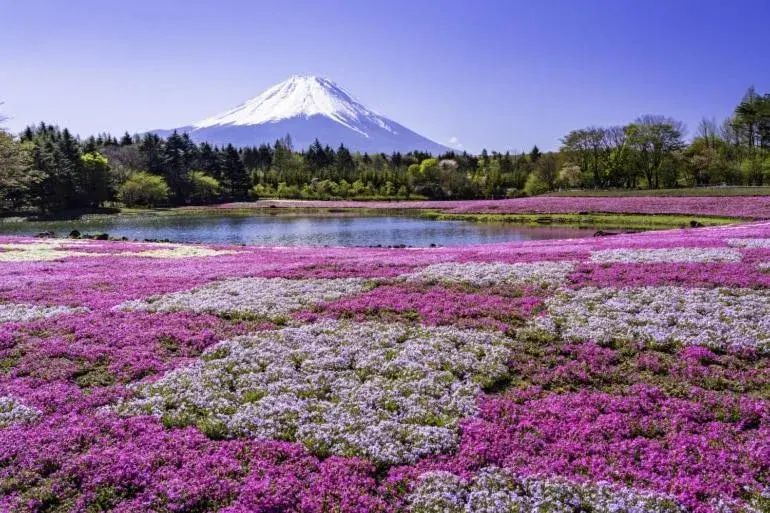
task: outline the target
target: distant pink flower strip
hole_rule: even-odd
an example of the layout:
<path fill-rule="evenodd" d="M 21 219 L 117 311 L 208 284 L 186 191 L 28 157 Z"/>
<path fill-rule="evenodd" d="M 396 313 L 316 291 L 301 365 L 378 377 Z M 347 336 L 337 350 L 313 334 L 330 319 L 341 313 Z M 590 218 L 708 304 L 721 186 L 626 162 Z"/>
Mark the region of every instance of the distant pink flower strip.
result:
<path fill-rule="evenodd" d="M 488 200 L 383 202 L 337 201 L 308 201 L 304 200 L 260 201 L 253 203 L 234 203 L 222 205 L 218 208 L 231 209 L 268 208 L 272 206 L 288 208 L 294 207 L 317 208 L 362 208 L 388 210 L 395 209 L 436 209 L 456 213 L 535 213 L 539 214 L 558 213 L 578 213 L 582 212 L 599 213 L 672 214 L 725 216 L 755 219 L 770 219 L 770 196 L 696 197 L 637 196 L 625 197 L 570 197 L 540 196 L 530 198 Z"/>

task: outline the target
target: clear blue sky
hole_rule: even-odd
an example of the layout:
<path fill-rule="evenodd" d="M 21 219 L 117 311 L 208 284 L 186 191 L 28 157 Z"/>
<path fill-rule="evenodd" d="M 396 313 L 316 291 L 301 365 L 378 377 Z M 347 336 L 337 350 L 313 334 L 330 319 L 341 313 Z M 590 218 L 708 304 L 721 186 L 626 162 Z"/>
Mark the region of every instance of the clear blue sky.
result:
<path fill-rule="evenodd" d="M 445 145 L 454 138 L 467 149 L 527 150 L 534 144 L 553 150 L 568 130 L 590 125 L 622 124 L 645 112 L 664 114 L 684 120 L 692 132 L 702 116 L 725 118 L 752 83 L 762 92 L 770 92 L 770 59 L 768 39 L 769 0 L 669 0 L 479 1 L 363 0 L 358 1 L 142 0 L 0 0 L 0 100 L 11 130 L 42 120 L 66 126 L 83 135 L 104 131 L 116 133 L 180 126 L 229 108 L 293 74 L 319 74 L 337 82 L 375 110 Z"/>

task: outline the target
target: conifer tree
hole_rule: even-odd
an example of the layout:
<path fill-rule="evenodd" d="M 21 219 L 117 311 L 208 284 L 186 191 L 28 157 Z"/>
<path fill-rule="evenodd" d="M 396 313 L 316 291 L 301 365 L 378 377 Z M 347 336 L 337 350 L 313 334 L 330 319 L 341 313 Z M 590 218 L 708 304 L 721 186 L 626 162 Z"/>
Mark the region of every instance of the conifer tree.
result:
<path fill-rule="evenodd" d="M 189 172 L 191 171 L 192 157 L 189 153 L 189 142 L 175 131 L 171 136 L 167 139 L 163 149 L 162 158 L 162 173 L 171 191 L 172 201 L 176 204 L 183 204 L 190 189 Z"/>
<path fill-rule="evenodd" d="M 243 199 L 247 197 L 250 186 L 250 180 L 237 149 L 233 145 L 228 144 L 224 151 L 223 172 L 223 179 L 226 187 L 230 195 L 236 199 Z"/>

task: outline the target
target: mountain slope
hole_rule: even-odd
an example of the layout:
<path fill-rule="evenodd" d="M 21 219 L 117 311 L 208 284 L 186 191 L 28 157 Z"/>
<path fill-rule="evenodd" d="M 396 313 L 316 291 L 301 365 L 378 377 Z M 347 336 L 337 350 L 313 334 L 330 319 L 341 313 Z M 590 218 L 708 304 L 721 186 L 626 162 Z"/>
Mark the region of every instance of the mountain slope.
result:
<path fill-rule="evenodd" d="M 176 129 L 189 134 L 194 141 L 221 145 L 231 143 L 237 146 L 256 145 L 263 143 L 271 143 L 289 133 L 296 149 L 306 149 L 317 137 L 321 143 L 336 146 L 343 144 L 350 149 L 369 153 L 420 150 L 438 154 L 449 149 L 426 138 L 362 105 L 345 90 L 327 79 L 313 76 L 294 76 L 259 95 L 228 111 Z M 173 130 L 155 130 L 158 135 L 168 135 Z"/>

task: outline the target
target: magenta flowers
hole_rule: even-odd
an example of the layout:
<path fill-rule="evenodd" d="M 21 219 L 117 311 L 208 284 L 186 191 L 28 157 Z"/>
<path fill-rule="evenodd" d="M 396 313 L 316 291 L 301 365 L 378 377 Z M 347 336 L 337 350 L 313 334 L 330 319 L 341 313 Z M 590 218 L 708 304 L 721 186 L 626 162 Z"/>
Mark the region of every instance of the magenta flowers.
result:
<path fill-rule="evenodd" d="M 257 207 L 342 208 L 412 209 L 435 209 L 453 213 L 527 214 L 532 213 L 550 214 L 587 212 L 592 213 L 710 215 L 755 219 L 770 219 L 770 199 L 761 196 L 753 197 L 743 196 L 683 197 L 647 196 L 632 197 L 572 197 L 538 196 L 539 197 L 498 200 L 379 202 L 291 200 L 272 201 L 268 200 L 257 203 Z M 221 208 L 252 208 L 256 204 L 250 203 L 224 204 Z"/>

